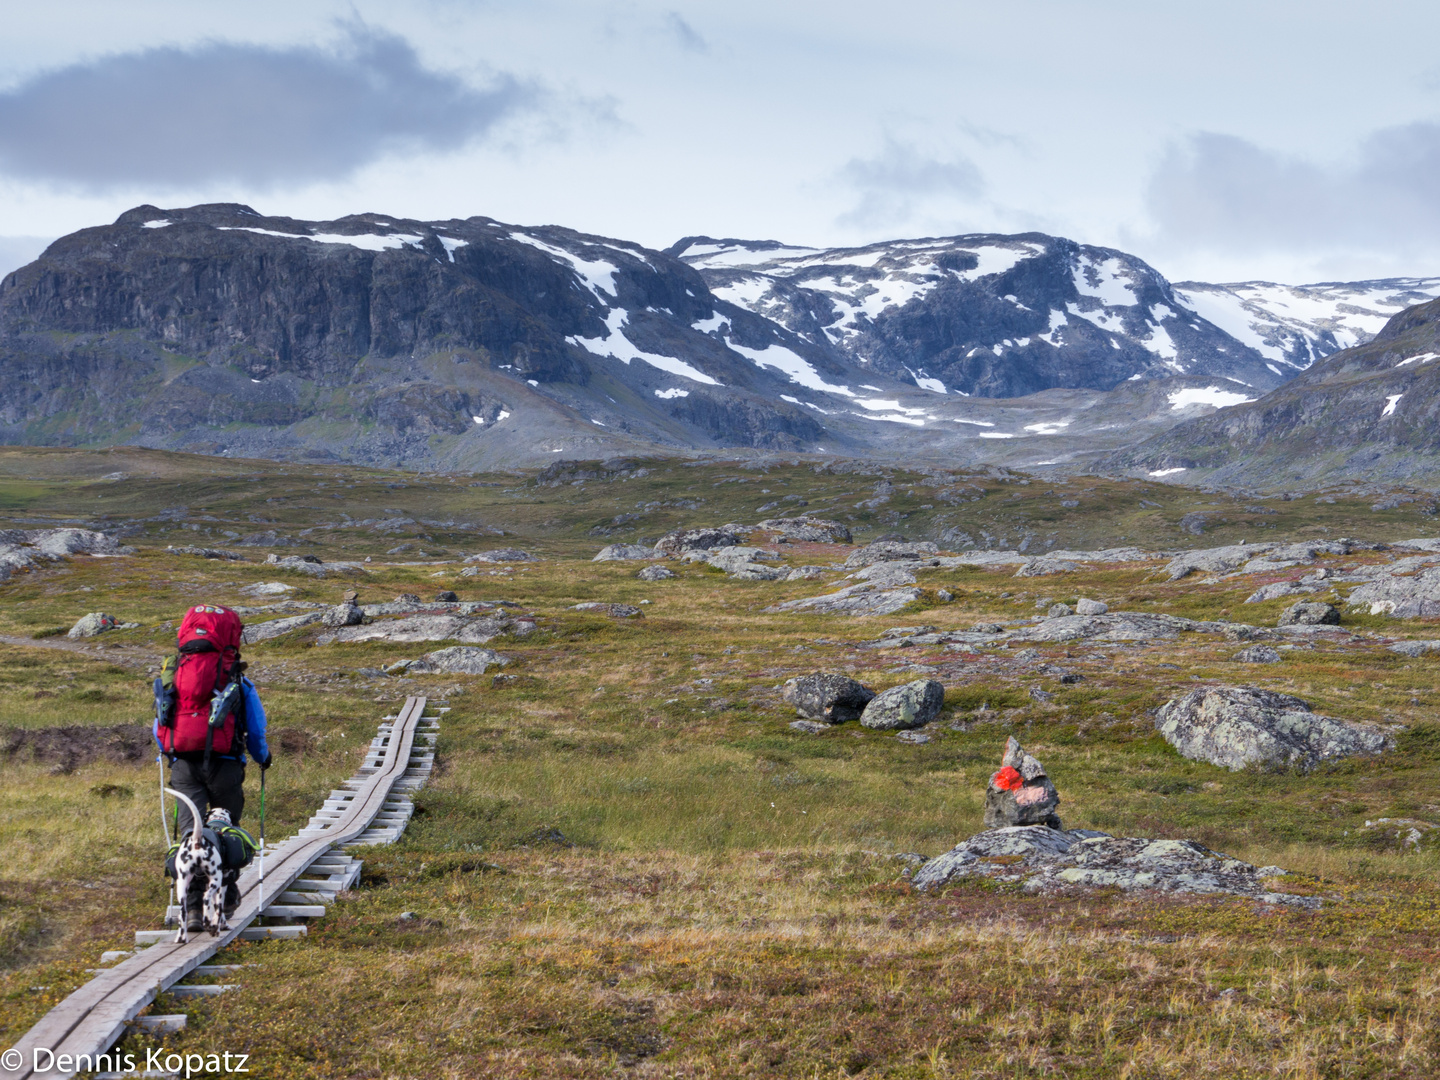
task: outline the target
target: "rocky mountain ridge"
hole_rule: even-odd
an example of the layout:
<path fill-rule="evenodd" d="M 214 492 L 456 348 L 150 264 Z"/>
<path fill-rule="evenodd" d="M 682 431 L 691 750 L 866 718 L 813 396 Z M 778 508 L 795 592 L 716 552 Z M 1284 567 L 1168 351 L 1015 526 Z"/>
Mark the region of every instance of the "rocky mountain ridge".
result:
<path fill-rule="evenodd" d="M 530 466 L 556 459 L 735 448 L 1028 466 L 1079 465 L 1191 416 L 1252 400 L 1349 335 L 1365 334 L 1373 308 L 1413 297 L 1440 283 L 1419 281 L 1361 292 L 1331 291 L 1326 326 L 1312 332 L 1294 321 L 1249 345 L 1199 311 L 1236 323 L 1213 286 L 1176 287 L 1133 256 L 1040 234 L 914 240 L 825 253 L 764 243 L 687 238 L 666 252 L 553 226 L 521 227 L 483 217 L 427 222 L 366 213 L 323 223 L 265 216 L 244 205 L 215 204 L 178 209 L 138 206 L 109 225 L 73 233 L 0 282 L 0 437 L 10 443 L 64 445 L 123 443 L 212 453 L 461 469 Z M 1253 292 L 1231 296 L 1250 318 L 1259 302 Z"/>

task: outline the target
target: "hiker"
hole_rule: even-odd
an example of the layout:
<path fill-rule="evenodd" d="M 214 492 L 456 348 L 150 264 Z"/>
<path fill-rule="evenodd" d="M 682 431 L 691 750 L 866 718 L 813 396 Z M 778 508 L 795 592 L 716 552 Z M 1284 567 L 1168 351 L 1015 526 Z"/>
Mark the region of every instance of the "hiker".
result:
<path fill-rule="evenodd" d="M 247 749 L 264 772 L 273 762 L 266 740 L 266 715 L 254 684 L 242 674 L 247 666 L 240 658 L 239 648 L 243 627 L 238 614 L 228 608 L 202 604 L 187 611 L 177 634 L 178 653 L 166 659 L 154 684 L 156 710 L 154 737 L 171 764 L 169 785 L 193 801 L 203 818 L 213 806 L 226 810 L 237 828 L 243 811 Z M 238 902 L 238 867 L 227 865 L 224 907 L 228 918 Z M 191 813 L 182 803 L 177 806 L 177 838 L 191 832 Z M 186 907 L 198 918 L 201 906 L 198 892 Z"/>

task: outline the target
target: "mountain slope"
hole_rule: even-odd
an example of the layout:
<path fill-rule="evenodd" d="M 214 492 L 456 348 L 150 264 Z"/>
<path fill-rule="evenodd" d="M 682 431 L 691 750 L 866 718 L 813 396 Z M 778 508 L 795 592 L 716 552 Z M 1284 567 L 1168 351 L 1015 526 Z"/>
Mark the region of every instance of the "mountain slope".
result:
<path fill-rule="evenodd" d="M 1355 477 L 1389 482 L 1435 478 L 1440 469 L 1440 306 L 1440 300 L 1412 307 L 1391 318 L 1371 342 L 1335 354 L 1261 399 L 1186 422 L 1105 459 L 1100 467 L 1132 473 L 1167 474 L 1189 473 L 1188 479 L 1269 487 Z"/>

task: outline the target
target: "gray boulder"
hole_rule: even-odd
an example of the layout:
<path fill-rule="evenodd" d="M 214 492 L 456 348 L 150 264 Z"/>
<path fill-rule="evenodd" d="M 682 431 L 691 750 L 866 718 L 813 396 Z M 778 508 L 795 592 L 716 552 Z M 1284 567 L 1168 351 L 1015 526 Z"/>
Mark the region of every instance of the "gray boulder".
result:
<path fill-rule="evenodd" d="M 1062 826 L 1056 811 L 1061 800 L 1057 790 L 1047 776 L 1041 763 L 1022 748 L 1018 741 L 1011 737 L 1007 741 L 1000 768 L 991 778 L 987 787 L 983 819 L 985 827 L 991 829 L 1022 825 L 1042 825 L 1058 831 Z"/>
<path fill-rule="evenodd" d="M 922 595 L 921 590 L 913 587 L 892 589 L 878 588 L 875 584 L 867 582 L 849 586 L 833 593 L 787 601 L 766 609 L 767 612 L 798 611 L 853 616 L 886 615 L 892 614 L 919 600 Z"/>
<path fill-rule="evenodd" d="M 887 561 L 872 564 L 850 575 L 855 579 L 869 581 L 878 585 L 891 587 L 915 584 L 917 579 L 911 570 L 918 565 L 916 561 Z"/>
<path fill-rule="evenodd" d="M 849 555 L 845 561 L 845 566 L 849 568 L 858 568 L 881 562 L 905 560 L 915 560 L 937 556 L 939 550 L 935 544 L 930 542 L 909 542 L 889 540 L 880 540 L 857 549 Z"/>
<path fill-rule="evenodd" d="M 321 620 L 326 627 L 335 628 L 358 625 L 364 622 L 365 612 L 358 606 L 352 603 L 342 603 L 329 609 L 322 615 Z"/>
<path fill-rule="evenodd" d="M 1312 594 L 1320 590 L 1321 586 L 1301 584 L 1296 582 L 1282 581 L 1268 584 L 1255 591 L 1243 603 L 1259 603 L 1290 596 Z"/>
<path fill-rule="evenodd" d="M 76 554 L 107 555 L 133 554 L 135 549 L 121 545 L 112 537 L 102 532 L 78 528 L 61 528 L 61 529 L 33 531 L 28 534 L 28 541 L 38 555 L 51 559 L 60 559 Z"/>
<path fill-rule="evenodd" d="M 1082 567 L 1073 561 L 1043 557 L 1030 560 L 1022 564 L 1015 572 L 1014 577 L 1048 576 L 1077 571 Z"/>
<path fill-rule="evenodd" d="M 782 691 L 783 700 L 795 707 L 797 714 L 803 718 L 836 724 L 860 718 L 866 707 L 877 696 L 874 692 L 853 679 L 837 674 L 819 673 L 792 678 L 786 682 Z"/>
<path fill-rule="evenodd" d="M 1380 731 L 1314 713 L 1307 702 L 1295 697 L 1253 687 L 1216 687 L 1198 689 L 1161 707 L 1156 716 L 1156 729 L 1185 757 L 1236 770 L 1253 765 L 1307 770 L 1324 761 L 1355 755 L 1374 755 L 1393 747 L 1392 739 Z"/>
<path fill-rule="evenodd" d="M 572 610 L 601 613 L 616 618 L 629 618 L 638 616 L 642 614 L 639 608 L 634 606 L 615 603 L 595 602 L 583 602 L 572 606 Z"/>
<path fill-rule="evenodd" d="M 677 575 L 666 567 L 659 565 L 651 565 L 641 570 L 636 576 L 641 580 L 650 582 L 675 578 Z"/>
<path fill-rule="evenodd" d="M 317 638 L 317 644 L 350 643 L 375 640 L 402 643 L 453 640 L 468 644 L 483 644 L 502 634 L 524 636 L 535 631 L 535 622 L 527 619 L 513 619 L 505 616 L 471 617 L 460 615 L 419 615 L 398 619 L 378 620 L 369 624 L 345 627 Z"/>
<path fill-rule="evenodd" d="M 831 729 L 827 723 L 801 719 L 790 722 L 789 727 L 794 730 L 809 734 L 821 734 Z"/>
<path fill-rule="evenodd" d="M 917 728 L 933 721 L 938 715 L 943 705 L 944 687 L 940 682 L 929 679 L 921 679 L 887 690 L 874 697 L 865 707 L 859 720 L 863 726 L 878 730 L 893 730 Z"/>
<path fill-rule="evenodd" d="M 1148 612 L 1118 612 L 1101 615 L 1072 615 L 1050 618 L 1015 635 L 1018 640 L 1055 642 L 1078 639 L 1109 641 L 1142 641 L 1175 638 L 1179 633 L 1201 630 L 1220 630 L 1220 624 L 1203 623 L 1180 617 Z"/>
<path fill-rule="evenodd" d="M 1079 598 L 1075 606 L 1075 613 L 1079 615 L 1103 615 L 1108 613 L 1108 607 L 1105 603 L 1085 598 Z"/>
<path fill-rule="evenodd" d="M 464 563 L 504 563 L 530 561 L 536 561 L 536 557 L 529 553 L 517 548 L 499 548 L 473 554 L 465 558 Z"/>
<path fill-rule="evenodd" d="M 256 597 L 282 595 L 295 590 L 296 586 L 281 582 L 264 582 L 242 587 L 239 591 L 243 594 Z"/>
<path fill-rule="evenodd" d="M 1279 663 L 1283 660 L 1281 654 L 1275 649 L 1269 646 L 1261 644 L 1255 644 L 1235 654 L 1234 659 L 1240 662 L 1254 664 L 1268 664 Z"/>
<path fill-rule="evenodd" d="M 751 530 L 746 526 L 733 524 L 716 527 L 676 530 L 662 536 L 655 544 L 655 552 L 661 555 L 680 555 L 687 551 L 706 550 L 739 545 Z"/>
<path fill-rule="evenodd" d="M 1047 613 L 1047 618 L 1058 618 L 1071 615 L 1076 613 L 1067 605 L 1062 603 L 1057 603 L 1049 606 Z"/>
<path fill-rule="evenodd" d="M 120 626 L 119 621 L 112 616 L 102 612 L 88 613 L 79 619 L 66 634 L 69 639 L 76 640 L 93 637 Z"/>
<path fill-rule="evenodd" d="M 242 644 L 249 645 L 274 638 L 322 621 L 327 613 L 317 612 L 311 612 L 303 614 L 259 623 L 245 625 L 242 633 Z"/>
<path fill-rule="evenodd" d="M 509 663 L 509 658 L 492 650 L 470 646 L 454 646 L 426 654 L 406 667 L 405 674 L 424 674 L 435 673 L 483 675 L 490 665 L 504 666 Z"/>
<path fill-rule="evenodd" d="M 1369 614 L 1385 614 L 1397 618 L 1424 618 L 1440 616 L 1440 567 L 1432 566 L 1423 568 L 1411 575 L 1400 576 L 1396 571 L 1404 571 L 1413 560 L 1401 560 L 1373 579 L 1360 585 L 1349 594 L 1347 602 L 1351 608 L 1368 608 Z"/>
<path fill-rule="evenodd" d="M 790 569 L 783 580 L 791 581 L 811 579 L 825 576 L 828 572 L 825 567 L 813 565 L 805 565 Z"/>
<path fill-rule="evenodd" d="M 850 530 L 844 525 L 835 521 L 804 517 L 767 519 L 758 523 L 755 528 L 776 534 L 778 540 L 787 542 L 850 543 L 852 539 Z"/>
<path fill-rule="evenodd" d="M 1440 640 L 1419 640 L 1398 642 L 1389 647 L 1389 651 L 1412 658 L 1416 658 L 1434 652 L 1440 652 Z"/>
<path fill-rule="evenodd" d="M 1043 826 L 1013 826 L 985 831 L 962 842 L 949 852 L 927 861 L 915 874 L 911 882 L 919 889 L 932 889 L 973 875 L 1016 885 L 1031 893 L 1082 887 L 1198 894 L 1239 895 L 1271 903 L 1314 909 L 1322 902 L 1317 898 L 1274 892 L 1275 881 L 1287 873 L 1277 866 L 1257 867 L 1214 851 L 1194 841 L 1115 837 L 1089 829 L 1062 831 Z"/>
<path fill-rule="evenodd" d="M 660 557 L 654 549 L 641 545 L 620 543 L 605 546 L 593 557 L 592 561 L 650 560 Z"/>
<path fill-rule="evenodd" d="M 326 577 L 334 567 L 328 567 L 315 556 L 279 556 L 273 553 L 265 559 L 267 565 L 282 569 L 297 571 L 315 577 Z"/>
<path fill-rule="evenodd" d="M 1313 602 L 1297 602 L 1285 610 L 1281 615 L 1276 625 L 1281 626 L 1336 625 L 1340 623 L 1340 613 L 1335 607 L 1327 603 Z"/>
<path fill-rule="evenodd" d="M 685 558 L 690 561 L 702 561 L 726 572 L 729 576 L 741 580 L 776 580 L 786 577 L 789 571 L 784 567 L 764 566 L 761 560 L 777 560 L 779 556 L 760 548 L 736 545 L 708 551 L 693 551 L 686 554 Z"/>
<path fill-rule="evenodd" d="M 1273 543 L 1232 545 L 1215 548 L 1184 552 L 1171 559 L 1164 569 L 1168 581 L 1176 581 L 1198 571 L 1214 574 L 1223 574 L 1235 571 L 1253 559 L 1273 551 L 1278 545 Z"/>

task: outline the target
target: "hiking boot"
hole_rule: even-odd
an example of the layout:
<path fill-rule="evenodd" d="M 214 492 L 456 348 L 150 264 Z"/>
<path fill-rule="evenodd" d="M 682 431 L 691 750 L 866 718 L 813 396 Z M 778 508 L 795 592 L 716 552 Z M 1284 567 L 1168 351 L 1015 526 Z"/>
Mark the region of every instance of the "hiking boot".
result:
<path fill-rule="evenodd" d="M 187 907 L 186 918 L 186 929 L 188 933 L 198 933 L 202 932 L 204 928 L 203 919 L 203 911 L 199 905 L 192 905 Z"/>

